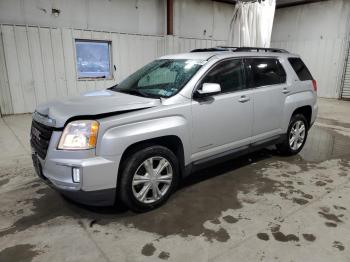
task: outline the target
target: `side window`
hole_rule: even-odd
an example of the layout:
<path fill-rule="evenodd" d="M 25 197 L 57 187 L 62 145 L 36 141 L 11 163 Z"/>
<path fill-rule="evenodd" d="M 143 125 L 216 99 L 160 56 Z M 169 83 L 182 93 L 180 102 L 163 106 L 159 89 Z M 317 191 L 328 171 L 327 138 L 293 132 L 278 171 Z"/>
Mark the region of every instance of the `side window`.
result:
<path fill-rule="evenodd" d="M 299 80 L 304 81 L 309 80 L 313 80 L 313 78 L 311 74 L 306 66 L 300 58 L 289 58 L 288 60 L 296 73 L 299 79 Z"/>
<path fill-rule="evenodd" d="M 278 60 L 273 58 L 247 58 L 246 61 L 248 69 L 250 82 L 250 87 L 257 87 L 270 85 L 281 84 L 286 82 L 286 73 L 284 69 Z"/>
<path fill-rule="evenodd" d="M 229 60 L 221 62 L 217 65 L 206 75 L 202 81 L 202 83 L 215 83 L 220 84 L 221 88 L 221 92 L 224 93 L 231 92 L 239 90 L 244 89 L 245 85 L 244 81 L 243 64 L 242 60 L 238 59 L 232 59 L 234 60 Z"/>

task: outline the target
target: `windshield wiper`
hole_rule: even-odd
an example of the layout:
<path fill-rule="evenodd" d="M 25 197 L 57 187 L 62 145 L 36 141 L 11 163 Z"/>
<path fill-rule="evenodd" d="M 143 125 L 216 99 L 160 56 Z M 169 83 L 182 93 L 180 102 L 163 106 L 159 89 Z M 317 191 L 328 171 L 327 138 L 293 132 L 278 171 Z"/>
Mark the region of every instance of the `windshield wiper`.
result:
<path fill-rule="evenodd" d="M 113 90 L 119 85 L 117 84 L 108 88 L 106 89 L 109 90 Z"/>

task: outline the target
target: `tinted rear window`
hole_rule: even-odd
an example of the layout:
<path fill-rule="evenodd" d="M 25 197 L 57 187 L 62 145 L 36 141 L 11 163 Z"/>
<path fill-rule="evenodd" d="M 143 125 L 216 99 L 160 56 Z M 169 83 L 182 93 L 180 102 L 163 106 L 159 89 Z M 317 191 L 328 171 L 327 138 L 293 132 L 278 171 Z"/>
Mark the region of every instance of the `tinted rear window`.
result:
<path fill-rule="evenodd" d="M 248 67 L 249 78 L 251 87 L 256 87 L 272 85 L 280 84 L 286 82 L 286 75 L 285 71 L 280 63 L 277 59 L 271 58 L 249 58 L 245 60 Z"/>
<path fill-rule="evenodd" d="M 306 66 L 300 58 L 290 58 L 288 59 L 291 65 L 298 76 L 299 80 L 304 81 L 309 80 L 313 80 L 313 78 L 310 72 Z"/>

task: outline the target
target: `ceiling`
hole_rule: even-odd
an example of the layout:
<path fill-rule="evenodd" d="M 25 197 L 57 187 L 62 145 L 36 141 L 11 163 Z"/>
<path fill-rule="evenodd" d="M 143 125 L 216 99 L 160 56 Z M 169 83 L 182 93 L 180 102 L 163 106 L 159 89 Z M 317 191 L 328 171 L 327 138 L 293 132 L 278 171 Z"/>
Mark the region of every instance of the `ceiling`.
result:
<path fill-rule="evenodd" d="M 281 8 L 286 7 L 298 5 L 312 3 L 324 1 L 329 1 L 327 0 L 276 0 L 276 4 L 277 8 Z"/>
<path fill-rule="evenodd" d="M 276 7 L 279 8 L 288 7 L 298 5 L 311 3 L 325 1 L 329 1 L 327 0 L 276 0 Z M 212 1 L 223 2 L 233 4 L 237 3 L 240 0 L 214 0 Z M 257 0 L 241 0 L 240 1 L 244 2 L 248 2 L 259 1 Z M 263 1 L 265 0 L 261 0 Z"/>

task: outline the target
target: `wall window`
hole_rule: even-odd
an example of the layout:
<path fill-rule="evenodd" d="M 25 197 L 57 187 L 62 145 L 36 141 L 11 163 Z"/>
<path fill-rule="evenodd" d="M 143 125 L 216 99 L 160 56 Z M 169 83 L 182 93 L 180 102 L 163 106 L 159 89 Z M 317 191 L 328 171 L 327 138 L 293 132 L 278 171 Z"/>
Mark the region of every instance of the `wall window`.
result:
<path fill-rule="evenodd" d="M 93 78 L 98 79 L 98 78 L 105 79 L 112 79 L 111 60 L 111 42 L 107 41 L 78 40 L 75 40 L 76 50 L 76 54 L 77 74 L 79 79 L 89 78 Z"/>

